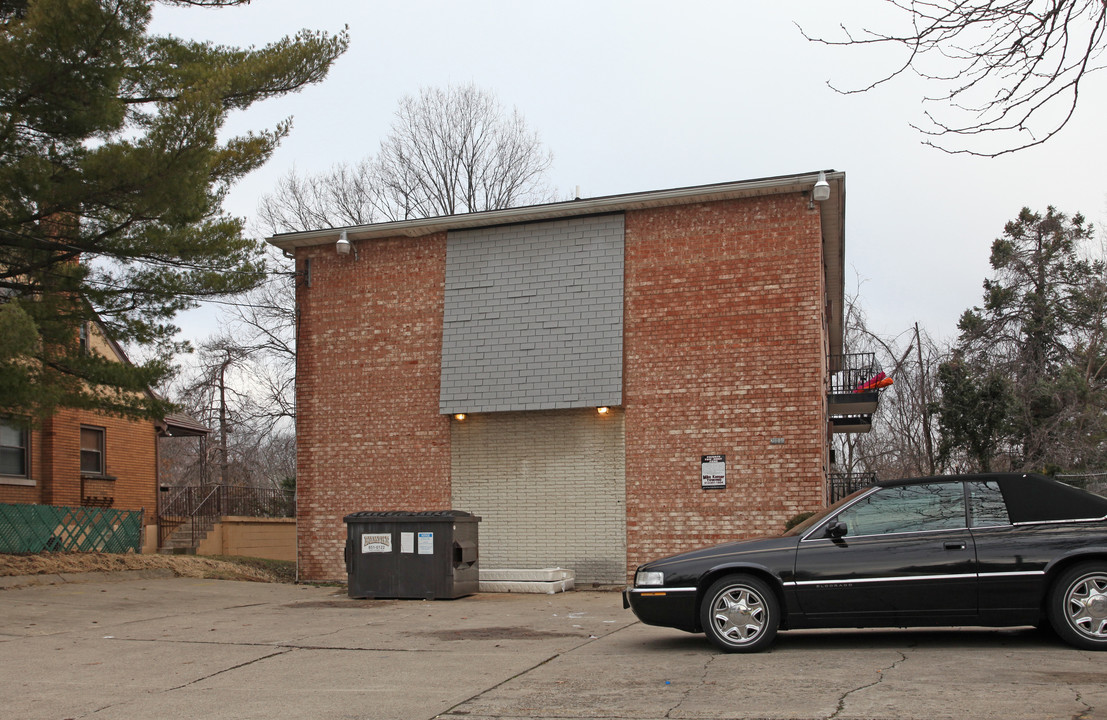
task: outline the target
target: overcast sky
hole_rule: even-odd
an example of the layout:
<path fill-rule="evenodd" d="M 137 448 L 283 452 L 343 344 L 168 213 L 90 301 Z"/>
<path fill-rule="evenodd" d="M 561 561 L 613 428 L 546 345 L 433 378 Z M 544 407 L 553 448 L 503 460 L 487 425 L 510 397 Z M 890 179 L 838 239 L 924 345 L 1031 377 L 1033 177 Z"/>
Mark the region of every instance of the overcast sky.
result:
<path fill-rule="evenodd" d="M 816 34 L 832 35 L 840 22 L 854 29 L 893 21 L 880 0 L 739 2 L 562 0 L 556 3 L 489 1 L 254 0 L 251 6 L 227 9 L 157 9 L 152 31 L 240 46 L 261 45 L 306 27 L 335 33 L 348 24 L 352 45 L 323 83 L 232 117 L 228 132 L 261 129 L 292 115 L 294 130 L 267 165 L 237 186 L 226 207 L 232 214 L 253 219 L 259 199 L 292 167 L 309 174 L 374 153 L 387 132 L 399 98 L 426 86 L 473 83 L 495 92 L 505 107 L 515 106 L 555 155 L 550 184 L 567 199 L 578 185 L 584 198 L 831 169 L 846 172 L 846 292 L 859 290 L 873 329 L 892 336 L 919 324 L 938 337 L 953 337 L 960 312 L 980 302 L 991 242 L 1024 205 L 1043 212 L 1048 204 L 1102 224 L 1107 217 L 1107 144 L 1102 127 L 1107 113 L 1107 72 L 1085 86 L 1076 118 L 1062 134 L 1040 147 L 995 159 L 949 155 L 923 146 L 909 123 L 921 121 L 922 97 L 930 88 L 909 76 L 867 94 L 842 96 L 826 85 L 865 86 L 900 56 L 878 48 L 832 48 L 805 41 L 795 23 Z M 211 330 L 210 313 L 192 313 L 180 322 L 188 339 L 199 340 Z"/>

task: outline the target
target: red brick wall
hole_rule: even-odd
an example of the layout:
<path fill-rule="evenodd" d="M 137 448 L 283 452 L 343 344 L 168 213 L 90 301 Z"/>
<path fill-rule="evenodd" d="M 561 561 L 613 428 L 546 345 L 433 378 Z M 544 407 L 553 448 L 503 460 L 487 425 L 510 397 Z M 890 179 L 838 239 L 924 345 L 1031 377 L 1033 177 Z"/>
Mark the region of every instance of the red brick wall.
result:
<path fill-rule="evenodd" d="M 628 574 L 640 561 L 718 541 L 780 531 L 790 516 L 822 506 L 826 454 L 824 281 L 818 212 L 797 194 L 626 213 L 624 378 Z M 446 237 L 439 235 L 357 243 L 358 257 L 337 255 L 331 245 L 298 250 L 297 267 L 302 274 L 311 259 L 311 287 L 299 286 L 298 447 L 298 561 L 302 580 L 344 580 L 345 514 L 363 510 L 433 510 L 450 508 L 450 421 L 438 413 Z M 700 455 L 727 455 L 727 489 L 708 491 L 700 489 Z"/>
<path fill-rule="evenodd" d="M 75 410 L 62 410 L 31 432 L 30 472 L 35 485 L 31 487 L 0 484 L 0 503 L 36 503 L 69 506 L 82 506 L 82 480 L 80 472 L 80 429 L 82 425 L 104 429 L 106 474 L 114 480 L 85 478 L 84 483 L 84 496 L 111 497 L 111 508 L 131 510 L 146 509 L 146 524 L 156 523 L 156 431 L 152 422 L 130 420 Z"/>
<path fill-rule="evenodd" d="M 296 256 L 300 272 L 311 259 L 311 288 L 299 282 L 297 294 L 299 308 L 298 413 L 298 557 L 300 578 L 313 581 L 344 580 L 345 514 L 366 510 L 448 510 L 450 502 L 449 420 L 438 413 L 446 238 L 444 232 L 429 237 L 357 242 L 357 255 L 339 256 L 331 245 L 302 250 Z"/>
<path fill-rule="evenodd" d="M 786 520 L 798 512 L 821 508 L 826 455 L 824 283 L 818 210 L 808 210 L 806 200 L 797 194 L 626 213 L 624 340 L 628 575 L 642 561 L 716 542 L 781 531 Z M 703 454 L 726 454 L 727 488 L 722 490 L 701 490 L 700 461 Z"/>

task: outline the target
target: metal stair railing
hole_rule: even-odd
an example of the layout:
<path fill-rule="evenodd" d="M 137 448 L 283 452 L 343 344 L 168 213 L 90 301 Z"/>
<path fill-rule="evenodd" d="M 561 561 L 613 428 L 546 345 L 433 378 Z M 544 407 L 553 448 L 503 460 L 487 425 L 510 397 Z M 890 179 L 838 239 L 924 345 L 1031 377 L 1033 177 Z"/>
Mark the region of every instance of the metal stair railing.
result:
<path fill-rule="evenodd" d="M 290 493 L 284 491 L 264 488 L 221 485 L 202 486 L 169 486 L 163 488 L 159 498 L 158 520 L 159 536 L 158 547 L 163 547 L 168 539 L 178 528 L 187 527 L 194 548 L 214 523 L 224 516 L 269 517 L 295 517 L 295 503 Z"/>

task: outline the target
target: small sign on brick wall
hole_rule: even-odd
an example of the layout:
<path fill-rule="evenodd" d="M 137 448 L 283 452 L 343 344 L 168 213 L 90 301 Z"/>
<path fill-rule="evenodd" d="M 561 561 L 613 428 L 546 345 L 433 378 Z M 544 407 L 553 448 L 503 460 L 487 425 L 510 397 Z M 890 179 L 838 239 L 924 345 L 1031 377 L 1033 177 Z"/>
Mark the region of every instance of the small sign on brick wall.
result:
<path fill-rule="evenodd" d="M 701 489 L 725 489 L 726 485 L 726 480 L 725 455 L 719 454 L 714 455 L 701 455 Z"/>

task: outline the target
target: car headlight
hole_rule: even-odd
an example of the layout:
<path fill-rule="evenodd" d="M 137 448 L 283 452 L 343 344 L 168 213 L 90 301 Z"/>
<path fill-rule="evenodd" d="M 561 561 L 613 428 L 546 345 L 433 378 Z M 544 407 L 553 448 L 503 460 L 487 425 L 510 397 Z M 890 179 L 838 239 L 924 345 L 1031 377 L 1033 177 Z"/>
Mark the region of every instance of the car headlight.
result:
<path fill-rule="evenodd" d="M 660 571 L 639 571 L 636 573 L 635 586 L 664 586 L 664 573 Z"/>

